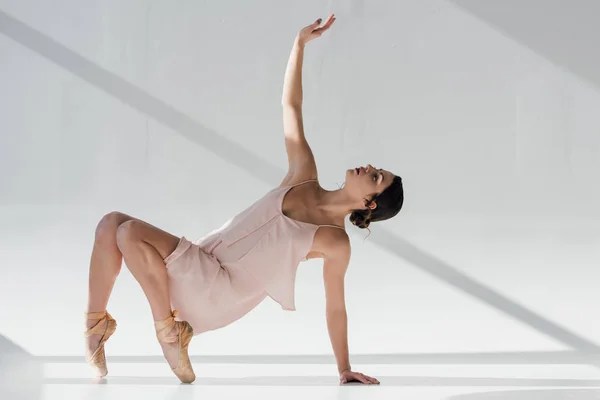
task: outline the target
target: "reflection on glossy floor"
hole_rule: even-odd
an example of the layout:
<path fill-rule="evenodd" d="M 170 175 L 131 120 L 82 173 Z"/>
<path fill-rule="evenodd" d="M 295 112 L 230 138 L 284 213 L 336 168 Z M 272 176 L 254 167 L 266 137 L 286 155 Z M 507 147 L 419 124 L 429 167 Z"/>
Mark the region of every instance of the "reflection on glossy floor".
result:
<path fill-rule="evenodd" d="M 192 385 L 182 385 L 170 372 L 167 366 L 161 363 L 119 363 L 111 365 L 107 379 L 97 382 L 89 378 L 86 365 L 78 363 L 45 363 L 43 369 L 44 373 L 43 382 L 37 394 L 30 391 L 27 397 L 47 400 L 122 399 L 166 400 L 203 399 L 232 399 L 249 398 L 294 400 L 299 399 L 379 399 L 409 399 L 413 400 L 430 399 L 477 400 L 499 399 L 510 400 L 540 399 L 547 400 L 569 399 L 586 400 L 600 400 L 600 369 L 592 366 L 576 365 L 355 365 L 355 369 L 378 378 L 382 383 L 374 387 L 356 384 L 339 385 L 334 367 L 330 365 L 292 364 L 278 365 L 228 364 L 194 364 L 198 380 Z"/>

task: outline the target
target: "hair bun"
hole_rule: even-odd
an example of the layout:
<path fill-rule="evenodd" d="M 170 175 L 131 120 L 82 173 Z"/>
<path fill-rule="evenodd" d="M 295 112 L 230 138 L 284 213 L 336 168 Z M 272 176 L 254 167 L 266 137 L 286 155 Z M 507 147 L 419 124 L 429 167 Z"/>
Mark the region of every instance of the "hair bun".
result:
<path fill-rule="evenodd" d="M 368 217 L 366 213 L 359 211 L 354 211 L 350 216 L 350 222 L 356 226 L 362 229 L 365 229 L 369 227 L 371 220 L 369 216 Z"/>

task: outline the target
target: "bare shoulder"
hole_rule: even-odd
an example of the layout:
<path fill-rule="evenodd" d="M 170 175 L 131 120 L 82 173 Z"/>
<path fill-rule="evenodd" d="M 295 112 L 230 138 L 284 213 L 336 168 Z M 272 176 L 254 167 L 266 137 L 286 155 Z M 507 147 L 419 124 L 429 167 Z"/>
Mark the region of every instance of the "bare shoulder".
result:
<path fill-rule="evenodd" d="M 320 227 L 315 235 L 311 252 L 311 258 L 321 258 L 325 259 L 345 261 L 349 260 L 351 253 L 351 246 L 349 237 L 346 231 L 338 228 L 330 227 Z"/>

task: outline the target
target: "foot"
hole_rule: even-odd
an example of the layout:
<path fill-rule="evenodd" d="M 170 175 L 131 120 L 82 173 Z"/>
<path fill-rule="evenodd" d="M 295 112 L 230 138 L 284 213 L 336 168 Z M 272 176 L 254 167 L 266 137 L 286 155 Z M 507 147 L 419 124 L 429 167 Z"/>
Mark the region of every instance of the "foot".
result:
<path fill-rule="evenodd" d="M 86 351 L 85 355 L 87 360 L 89 360 L 98 347 L 103 336 L 103 333 L 99 334 L 91 334 L 85 338 L 86 346 Z M 93 327 L 101 321 L 101 319 L 88 319 L 85 325 L 86 331 Z M 108 324 L 108 320 L 104 320 L 99 326 L 103 331 L 107 329 Z"/>
<path fill-rule="evenodd" d="M 116 329 L 116 321 L 105 311 L 103 312 L 98 312 L 86 313 L 86 330 L 84 334 L 86 338 L 86 360 L 94 371 L 96 377 L 104 377 L 108 374 L 106 363 L 104 349 L 104 345 Z"/>
<path fill-rule="evenodd" d="M 172 370 L 178 367 L 179 361 L 179 325 L 174 325 L 170 328 L 165 329 L 164 338 L 165 342 L 159 340 L 163 353 L 163 354 Z"/>
<path fill-rule="evenodd" d="M 193 330 L 189 323 L 185 321 L 174 321 L 177 314 L 175 310 L 170 317 L 159 321 L 155 321 L 156 334 L 163 351 L 165 357 L 175 375 L 184 383 L 192 383 L 195 379 L 195 375 L 188 354 L 188 346 L 193 336 Z"/>

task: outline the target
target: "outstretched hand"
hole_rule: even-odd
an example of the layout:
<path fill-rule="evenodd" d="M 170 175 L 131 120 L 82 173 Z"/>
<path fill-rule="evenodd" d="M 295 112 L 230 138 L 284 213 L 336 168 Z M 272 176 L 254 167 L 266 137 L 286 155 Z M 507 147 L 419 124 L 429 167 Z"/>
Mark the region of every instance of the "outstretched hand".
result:
<path fill-rule="evenodd" d="M 321 36 L 324 32 L 328 30 L 334 22 L 336 18 L 332 13 L 328 18 L 323 25 L 321 25 L 322 19 L 320 18 L 312 24 L 305 27 L 298 33 L 298 40 L 301 44 L 305 44 L 314 39 Z"/>
<path fill-rule="evenodd" d="M 380 382 L 376 379 L 358 372 L 354 372 L 349 370 L 344 370 L 340 375 L 340 383 L 344 384 L 351 382 L 360 382 L 364 384 L 379 384 Z"/>

